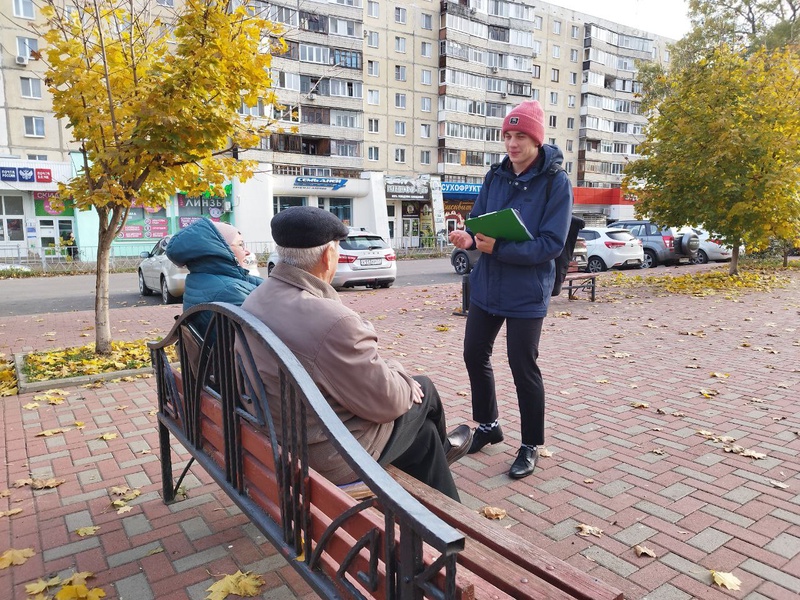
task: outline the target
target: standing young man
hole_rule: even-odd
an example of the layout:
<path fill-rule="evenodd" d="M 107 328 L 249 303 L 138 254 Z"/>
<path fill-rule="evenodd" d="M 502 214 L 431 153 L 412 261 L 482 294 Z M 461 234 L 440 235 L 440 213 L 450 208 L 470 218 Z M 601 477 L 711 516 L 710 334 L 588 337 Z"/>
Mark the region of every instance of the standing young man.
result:
<path fill-rule="evenodd" d="M 539 340 L 555 276 L 554 259 L 563 249 L 570 222 L 572 206 L 572 189 L 568 176 L 559 168 L 564 156 L 558 147 L 544 144 L 544 112 L 538 101 L 526 101 L 515 108 L 505 117 L 502 130 L 507 156 L 501 163 L 491 167 L 470 215 L 474 217 L 507 208 L 516 208 L 534 239 L 522 242 L 515 242 L 473 233 L 468 230 L 455 230 L 450 235 L 450 241 L 460 249 L 479 249 L 482 254 L 470 276 L 470 302 L 464 342 L 464 357 L 472 392 L 473 418 L 478 423 L 469 452 L 474 454 L 488 444 L 498 443 L 505 438 L 500 425 L 491 359 L 494 342 L 504 321 L 507 329 L 507 354 L 516 389 L 521 421 L 521 445 L 509 472 L 511 478 L 524 478 L 534 471 L 538 456 L 538 447 L 544 443 L 545 395 L 541 372 L 537 364 Z"/>

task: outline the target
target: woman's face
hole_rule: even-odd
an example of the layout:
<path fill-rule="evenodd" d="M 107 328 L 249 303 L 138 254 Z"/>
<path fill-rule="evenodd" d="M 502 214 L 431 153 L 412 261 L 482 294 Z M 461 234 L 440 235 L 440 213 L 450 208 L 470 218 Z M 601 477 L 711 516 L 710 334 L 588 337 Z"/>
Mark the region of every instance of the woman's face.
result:
<path fill-rule="evenodd" d="M 245 263 L 246 257 L 251 253 L 246 248 L 243 240 L 241 234 L 237 234 L 234 238 L 233 242 L 229 245 L 234 254 L 236 258 L 239 265 L 246 268 Z"/>
<path fill-rule="evenodd" d="M 506 151 L 513 166 L 515 174 L 520 174 L 532 164 L 538 155 L 538 147 L 532 138 L 526 134 L 518 131 L 507 131 L 504 135 L 504 140 Z"/>

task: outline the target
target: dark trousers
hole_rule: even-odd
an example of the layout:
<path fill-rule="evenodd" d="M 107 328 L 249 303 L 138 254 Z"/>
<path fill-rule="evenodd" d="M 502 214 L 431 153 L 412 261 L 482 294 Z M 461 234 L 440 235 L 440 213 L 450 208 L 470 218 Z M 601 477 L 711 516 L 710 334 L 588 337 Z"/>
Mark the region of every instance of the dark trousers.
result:
<path fill-rule="evenodd" d="M 460 499 L 446 457 L 444 444 L 447 436 L 445 417 L 440 397 L 432 381 L 426 376 L 413 377 L 422 386 L 423 396 L 421 404 L 413 404 L 409 411 L 395 420 L 392 434 L 378 462 L 382 465 L 391 464 L 395 467 L 460 502 Z"/>
<path fill-rule="evenodd" d="M 536 361 L 538 357 L 538 347 L 544 318 L 509 318 L 493 315 L 473 305 L 468 312 L 464 344 L 464 358 L 470 381 L 472 394 L 473 419 L 480 423 L 492 423 L 499 415 L 497 404 L 494 375 L 491 360 L 494 343 L 502 324 L 506 322 L 508 359 L 515 385 L 520 413 L 522 445 L 544 445 L 545 392 L 541 373 Z"/>

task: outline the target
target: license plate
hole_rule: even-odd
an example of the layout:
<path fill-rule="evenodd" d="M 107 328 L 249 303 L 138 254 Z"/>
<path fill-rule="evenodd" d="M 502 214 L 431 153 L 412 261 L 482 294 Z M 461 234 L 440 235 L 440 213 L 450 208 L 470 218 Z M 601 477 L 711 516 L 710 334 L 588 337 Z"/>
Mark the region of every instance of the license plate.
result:
<path fill-rule="evenodd" d="M 360 264 L 363 266 L 372 266 L 381 265 L 382 263 L 382 259 L 378 258 L 373 258 L 371 259 L 360 259 Z"/>

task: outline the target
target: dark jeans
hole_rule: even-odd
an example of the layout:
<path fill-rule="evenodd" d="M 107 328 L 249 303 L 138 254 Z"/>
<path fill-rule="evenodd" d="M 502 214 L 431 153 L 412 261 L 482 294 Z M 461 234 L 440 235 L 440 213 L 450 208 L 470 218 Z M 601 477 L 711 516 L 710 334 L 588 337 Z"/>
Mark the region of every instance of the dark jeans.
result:
<path fill-rule="evenodd" d="M 543 318 L 508 318 L 490 314 L 472 304 L 468 313 L 464 343 L 464 358 L 470 381 L 472 394 L 473 419 L 480 423 L 492 423 L 499 415 L 497 404 L 494 375 L 491 360 L 494 342 L 503 323 L 506 322 L 507 338 L 507 354 L 516 389 L 521 421 L 521 443 L 529 445 L 544 445 L 545 394 L 541 372 L 536 362 Z"/>
<path fill-rule="evenodd" d="M 438 392 L 430 379 L 423 376 L 413 378 L 422 385 L 423 395 L 422 404 L 413 404 L 409 411 L 395 420 L 392 434 L 378 461 L 382 465 L 390 464 L 455 500 L 460 500 L 446 457 L 444 444 L 447 436 L 444 412 Z"/>

